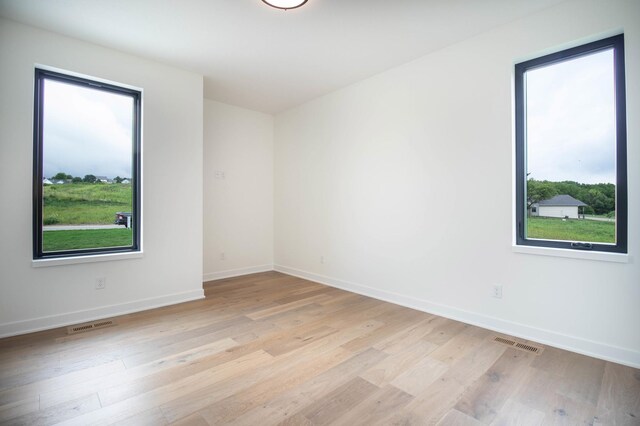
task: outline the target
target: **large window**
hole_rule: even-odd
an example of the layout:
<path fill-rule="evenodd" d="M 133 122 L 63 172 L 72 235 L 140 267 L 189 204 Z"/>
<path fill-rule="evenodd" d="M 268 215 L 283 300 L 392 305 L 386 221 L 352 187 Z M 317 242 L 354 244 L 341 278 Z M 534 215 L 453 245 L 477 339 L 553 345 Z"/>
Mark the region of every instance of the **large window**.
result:
<path fill-rule="evenodd" d="M 35 69 L 33 219 L 33 247 L 34 259 L 136 251 L 140 251 L 140 202 L 141 92 L 127 88 L 42 69 Z"/>
<path fill-rule="evenodd" d="M 515 70 L 516 122 L 516 240 L 518 245 L 523 245 L 627 253 L 627 201 L 625 88 L 623 36 L 619 35 L 517 64 Z"/>

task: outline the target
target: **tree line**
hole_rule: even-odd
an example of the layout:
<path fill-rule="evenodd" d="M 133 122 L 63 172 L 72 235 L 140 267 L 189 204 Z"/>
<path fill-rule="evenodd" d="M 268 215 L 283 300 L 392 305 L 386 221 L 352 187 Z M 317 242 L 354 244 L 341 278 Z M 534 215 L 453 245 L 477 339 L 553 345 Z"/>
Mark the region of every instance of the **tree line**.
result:
<path fill-rule="evenodd" d="M 557 195 L 566 194 L 588 205 L 584 208 L 585 214 L 609 215 L 613 215 L 615 211 L 615 185 L 610 183 L 586 184 L 570 181 L 554 182 L 545 180 L 539 181 L 531 178 L 527 180 L 527 203 L 529 208 L 533 204 L 553 197 Z"/>
<path fill-rule="evenodd" d="M 50 178 L 53 180 L 60 180 L 69 181 L 73 183 L 98 183 L 100 182 L 95 175 L 89 174 L 82 177 L 75 177 L 71 175 L 67 174 L 63 172 L 60 172 Z M 126 178 L 122 178 L 117 176 L 112 180 L 116 183 L 122 183 Z"/>

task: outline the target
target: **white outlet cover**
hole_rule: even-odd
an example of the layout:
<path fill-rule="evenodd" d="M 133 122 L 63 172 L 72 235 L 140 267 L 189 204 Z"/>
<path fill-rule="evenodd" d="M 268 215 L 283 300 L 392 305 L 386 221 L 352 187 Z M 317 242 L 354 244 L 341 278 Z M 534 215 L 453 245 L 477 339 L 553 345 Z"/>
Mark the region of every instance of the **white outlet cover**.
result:
<path fill-rule="evenodd" d="M 502 298 L 503 289 L 501 285 L 494 285 L 493 288 L 493 297 L 498 298 Z"/>

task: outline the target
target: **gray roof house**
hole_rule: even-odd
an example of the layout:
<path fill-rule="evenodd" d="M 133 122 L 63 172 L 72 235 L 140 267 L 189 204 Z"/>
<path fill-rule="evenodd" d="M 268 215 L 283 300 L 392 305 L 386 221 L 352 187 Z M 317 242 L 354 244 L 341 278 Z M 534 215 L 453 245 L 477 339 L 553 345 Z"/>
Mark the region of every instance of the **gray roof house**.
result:
<path fill-rule="evenodd" d="M 532 204 L 530 214 L 534 216 L 564 218 L 569 218 L 576 219 L 580 218 L 580 212 L 579 208 L 588 206 L 587 204 L 567 194 L 561 194 L 545 200 Z"/>

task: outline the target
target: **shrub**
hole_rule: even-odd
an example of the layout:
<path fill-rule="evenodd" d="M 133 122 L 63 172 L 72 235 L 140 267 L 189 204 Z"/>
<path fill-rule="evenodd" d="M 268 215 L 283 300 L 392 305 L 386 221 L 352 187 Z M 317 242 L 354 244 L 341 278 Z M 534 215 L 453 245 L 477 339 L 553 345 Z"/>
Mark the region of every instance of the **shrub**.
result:
<path fill-rule="evenodd" d="M 60 222 L 57 216 L 48 216 L 43 219 L 43 225 L 54 225 L 59 223 Z"/>

